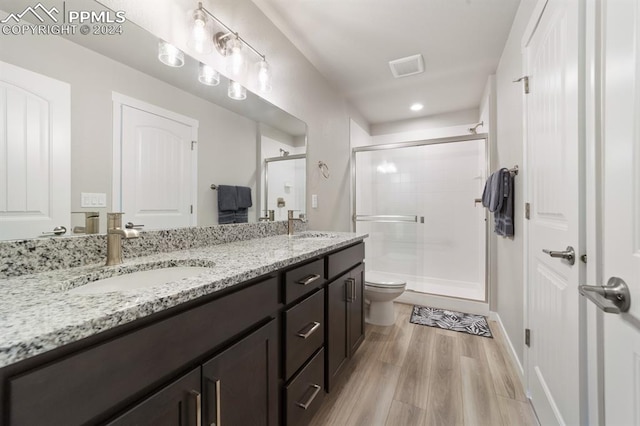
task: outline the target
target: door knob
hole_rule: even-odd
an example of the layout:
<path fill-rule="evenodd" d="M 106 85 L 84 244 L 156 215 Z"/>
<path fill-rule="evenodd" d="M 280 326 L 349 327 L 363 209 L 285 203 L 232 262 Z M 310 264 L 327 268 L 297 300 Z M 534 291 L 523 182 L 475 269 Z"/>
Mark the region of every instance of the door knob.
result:
<path fill-rule="evenodd" d="M 42 236 L 56 236 L 63 235 L 65 234 L 67 230 L 66 227 L 62 226 L 58 226 L 54 228 L 52 232 L 44 232 L 43 231 Z"/>
<path fill-rule="evenodd" d="M 608 313 L 614 313 L 618 314 L 622 312 L 627 312 L 630 307 L 630 293 L 627 285 L 621 278 L 615 277 L 611 277 L 605 286 L 598 286 L 580 285 L 578 289 L 581 295 L 586 297 L 604 311 Z"/>
<path fill-rule="evenodd" d="M 552 257 L 557 258 L 561 258 L 567 260 L 570 265 L 573 265 L 575 262 L 575 251 L 572 246 L 568 246 L 565 251 L 556 251 L 544 249 L 542 251 Z"/>

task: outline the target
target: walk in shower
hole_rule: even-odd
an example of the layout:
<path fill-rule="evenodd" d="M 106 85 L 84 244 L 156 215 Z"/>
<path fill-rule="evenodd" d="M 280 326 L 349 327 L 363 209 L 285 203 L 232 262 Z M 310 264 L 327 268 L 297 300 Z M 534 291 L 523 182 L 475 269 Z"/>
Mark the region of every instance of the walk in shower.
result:
<path fill-rule="evenodd" d="M 466 137 L 440 139 L 389 145 L 377 145 L 354 148 L 352 154 L 354 230 L 370 234 L 366 246 L 366 271 L 373 271 L 406 281 L 409 291 L 487 302 L 486 279 L 486 211 L 477 200 L 481 197 L 487 173 L 486 138 L 480 134 Z"/>

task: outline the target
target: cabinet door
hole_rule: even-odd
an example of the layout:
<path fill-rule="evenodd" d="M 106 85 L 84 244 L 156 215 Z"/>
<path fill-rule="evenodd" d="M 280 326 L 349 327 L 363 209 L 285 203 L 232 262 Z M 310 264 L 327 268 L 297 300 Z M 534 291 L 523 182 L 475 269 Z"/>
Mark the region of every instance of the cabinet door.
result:
<path fill-rule="evenodd" d="M 275 319 L 224 351 L 203 365 L 202 377 L 204 425 L 250 425 L 254 426 L 265 425 L 275 426 L 278 421 L 278 365 L 277 326 Z"/>
<path fill-rule="evenodd" d="M 140 425 L 169 426 L 189 426 L 199 424 L 198 420 L 200 416 L 200 386 L 201 370 L 197 368 L 146 399 L 127 412 L 108 423 L 109 426 Z"/>
<path fill-rule="evenodd" d="M 327 358 L 326 389 L 329 393 L 333 387 L 337 382 L 342 367 L 347 361 L 349 354 L 349 347 L 347 337 L 347 303 L 346 299 L 349 274 L 344 274 L 328 285 L 326 295 L 327 293 L 326 308 L 327 312 L 326 325 L 327 334 L 325 339 L 327 350 Z"/>
<path fill-rule="evenodd" d="M 364 339 L 364 300 L 363 295 L 364 273 L 364 267 L 360 265 L 349 273 L 349 284 L 351 287 L 348 300 L 349 344 L 349 356 L 351 357 L 355 352 Z"/>

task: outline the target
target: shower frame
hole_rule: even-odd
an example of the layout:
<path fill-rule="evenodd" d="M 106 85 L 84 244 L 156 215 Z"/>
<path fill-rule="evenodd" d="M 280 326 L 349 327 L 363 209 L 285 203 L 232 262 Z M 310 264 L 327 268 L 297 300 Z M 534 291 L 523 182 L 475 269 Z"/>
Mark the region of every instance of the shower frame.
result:
<path fill-rule="evenodd" d="M 487 176 L 490 168 L 490 160 L 489 137 L 488 133 L 480 133 L 478 134 L 473 134 L 413 141 L 374 145 L 370 145 L 352 148 L 351 159 L 351 215 L 352 231 L 356 232 L 356 183 L 357 170 L 356 153 L 361 152 L 376 151 L 432 145 L 479 140 L 484 140 L 485 147 L 484 151 L 485 159 L 485 176 Z M 489 286 L 491 258 L 490 245 L 490 235 L 489 228 L 490 218 L 488 212 L 485 211 L 485 279 L 484 300 L 480 301 L 454 296 L 436 295 L 436 296 L 454 299 L 468 300 L 475 302 L 490 303 L 490 295 Z M 415 220 L 399 220 L 403 222 L 412 222 Z M 376 222 L 376 220 L 367 220 L 370 222 Z M 380 220 L 386 222 L 390 220 Z M 418 223 L 417 217 L 415 222 Z"/>

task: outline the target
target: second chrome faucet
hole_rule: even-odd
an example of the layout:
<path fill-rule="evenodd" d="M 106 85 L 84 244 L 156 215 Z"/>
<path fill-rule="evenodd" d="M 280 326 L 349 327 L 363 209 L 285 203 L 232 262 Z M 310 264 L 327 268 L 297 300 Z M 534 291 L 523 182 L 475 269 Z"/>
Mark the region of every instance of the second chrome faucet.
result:
<path fill-rule="evenodd" d="M 294 235 L 295 226 L 294 225 L 296 221 L 299 221 L 306 224 L 306 220 L 302 214 L 301 214 L 299 218 L 294 218 L 293 214 L 295 210 L 288 210 L 288 233 L 289 237 Z"/>
<path fill-rule="evenodd" d="M 122 227 L 122 217 L 123 213 L 107 213 L 107 258 L 106 265 L 108 266 L 117 265 L 122 263 L 122 238 L 128 239 L 139 237 L 139 231 L 136 229 Z"/>

